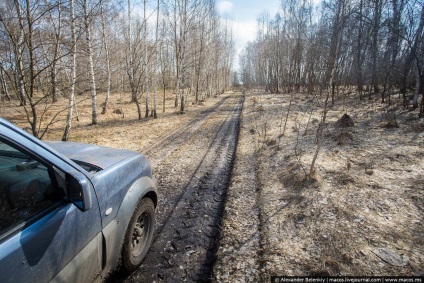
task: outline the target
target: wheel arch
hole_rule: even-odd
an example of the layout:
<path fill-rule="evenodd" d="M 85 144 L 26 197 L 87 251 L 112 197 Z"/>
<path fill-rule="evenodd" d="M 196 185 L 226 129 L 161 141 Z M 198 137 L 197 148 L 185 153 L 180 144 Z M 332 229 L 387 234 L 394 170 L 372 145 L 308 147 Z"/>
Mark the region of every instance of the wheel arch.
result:
<path fill-rule="evenodd" d="M 121 256 L 123 244 L 128 226 L 133 213 L 139 202 L 144 198 L 151 198 L 156 209 L 157 205 L 158 199 L 156 187 L 156 179 L 145 176 L 135 181 L 133 184 L 128 190 L 120 206 L 116 216 L 103 230 L 103 264 L 102 276 L 105 277 L 118 266 Z"/>

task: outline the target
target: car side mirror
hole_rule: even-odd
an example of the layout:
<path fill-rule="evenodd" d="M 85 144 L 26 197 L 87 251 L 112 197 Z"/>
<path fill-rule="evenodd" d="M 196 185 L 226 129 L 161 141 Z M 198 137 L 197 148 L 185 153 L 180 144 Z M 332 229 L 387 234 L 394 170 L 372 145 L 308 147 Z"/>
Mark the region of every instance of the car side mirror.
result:
<path fill-rule="evenodd" d="M 91 186 L 87 178 L 81 173 L 77 171 L 74 171 L 66 174 L 67 186 L 67 193 L 69 201 L 79 208 L 82 212 L 90 209 L 92 205 Z"/>

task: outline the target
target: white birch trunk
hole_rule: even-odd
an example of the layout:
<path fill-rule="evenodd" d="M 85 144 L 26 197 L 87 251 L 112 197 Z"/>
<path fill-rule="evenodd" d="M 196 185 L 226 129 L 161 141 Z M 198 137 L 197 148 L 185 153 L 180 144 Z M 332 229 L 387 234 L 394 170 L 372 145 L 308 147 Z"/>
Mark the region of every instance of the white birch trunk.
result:
<path fill-rule="evenodd" d="M 87 4 L 87 0 L 83 0 L 84 16 L 84 21 L 86 36 L 87 46 L 87 50 L 89 62 L 90 75 L 91 79 L 91 85 L 92 107 L 92 124 L 95 125 L 97 124 L 97 107 L 96 96 L 97 98 L 96 90 L 96 86 L 94 68 L 93 56 L 92 45 L 92 41 L 91 34 L 89 17 Z"/>
<path fill-rule="evenodd" d="M 102 30 L 103 42 L 105 50 L 106 56 L 107 77 L 107 86 L 106 95 L 101 114 L 105 114 L 107 112 L 107 108 L 110 95 L 111 85 L 111 72 L 110 63 L 109 48 L 106 33 L 105 27 L 105 23 L 103 7 L 103 1 L 101 1 L 100 5 L 102 21 Z"/>
<path fill-rule="evenodd" d="M 132 100 L 131 102 L 135 102 L 137 108 L 138 118 L 140 120 L 142 119 L 141 108 L 138 98 L 138 88 L 135 76 L 136 74 L 136 70 L 134 60 L 135 62 L 135 55 L 133 54 L 132 37 L 132 31 L 131 8 L 131 2 L 132 1 L 128 0 L 128 45 L 127 68 L 127 73 L 129 77 L 130 86 L 131 90 Z"/>
<path fill-rule="evenodd" d="M 181 79 L 182 93 L 181 91 L 180 112 L 181 114 L 185 113 L 185 70 L 186 44 L 187 24 L 188 20 L 187 9 L 187 0 L 183 0 L 181 4 L 183 8 L 179 11 L 180 23 L 180 36 L 179 40 L 180 46 L 180 61 Z"/>
<path fill-rule="evenodd" d="M 156 58 L 155 67 L 154 87 L 154 97 L 152 115 L 156 120 L 157 117 L 156 103 L 157 93 L 158 76 L 159 74 L 158 70 L 159 68 L 159 51 L 160 53 L 158 42 L 159 21 L 159 16 L 160 0 L 158 0 L 157 3 L 157 14 L 156 25 L 155 44 L 156 53 L 155 51 Z"/>
<path fill-rule="evenodd" d="M 2 87 L 3 93 L 7 98 L 10 102 L 11 98 L 8 91 L 7 84 L 5 79 L 3 67 L 2 69 L 1 64 L 0 62 L 0 79 Z"/>
<path fill-rule="evenodd" d="M 18 16 L 20 32 L 18 41 L 15 52 L 16 52 L 17 78 L 17 89 L 19 100 L 20 98 L 21 105 L 26 105 L 25 89 L 24 86 L 23 61 L 24 39 L 25 41 L 23 22 L 21 9 L 20 4 L 17 0 L 15 3 L 17 15 Z"/>
<path fill-rule="evenodd" d="M 70 7 L 71 13 L 70 17 L 71 31 L 72 44 L 73 44 L 71 51 L 72 60 L 71 71 L 71 84 L 69 97 L 68 102 L 68 113 L 67 117 L 65 130 L 61 141 L 68 141 L 70 133 L 72 124 L 72 118 L 75 98 L 75 94 L 76 72 L 76 38 L 75 17 L 74 4 L 74 0 L 70 0 Z"/>
<path fill-rule="evenodd" d="M 144 45 L 145 50 L 144 54 L 145 58 L 144 60 L 145 64 L 144 63 L 145 71 L 145 86 L 146 94 L 145 99 L 146 107 L 145 118 L 148 118 L 149 114 L 149 95 L 148 76 L 148 64 L 147 47 L 148 43 L 147 34 L 147 25 L 146 10 L 146 6 L 147 0 L 144 0 L 144 29 L 145 47 Z"/>

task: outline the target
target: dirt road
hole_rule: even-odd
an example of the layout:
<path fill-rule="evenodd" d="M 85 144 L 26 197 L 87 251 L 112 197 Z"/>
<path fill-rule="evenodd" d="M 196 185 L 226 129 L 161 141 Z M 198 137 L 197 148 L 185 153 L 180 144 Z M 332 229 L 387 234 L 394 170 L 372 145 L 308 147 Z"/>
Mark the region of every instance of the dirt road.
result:
<path fill-rule="evenodd" d="M 213 107 L 206 110 L 189 122 L 168 135 L 149 148 L 142 150 L 152 162 L 154 173 L 157 178 L 160 195 L 156 221 L 156 226 L 153 244 L 140 269 L 126 278 L 112 278 L 114 282 L 181 282 L 186 280 L 196 282 L 209 281 L 214 261 L 214 256 L 217 245 L 218 228 L 231 172 L 238 136 L 240 116 L 243 100 L 242 95 L 232 95 L 223 98 Z"/>

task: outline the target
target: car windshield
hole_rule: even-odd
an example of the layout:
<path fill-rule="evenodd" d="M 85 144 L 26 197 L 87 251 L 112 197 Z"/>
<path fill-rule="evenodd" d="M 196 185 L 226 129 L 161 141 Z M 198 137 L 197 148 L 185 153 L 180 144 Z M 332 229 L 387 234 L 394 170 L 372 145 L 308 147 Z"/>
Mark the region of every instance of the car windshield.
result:
<path fill-rule="evenodd" d="M 11 157 L 26 159 L 29 159 L 29 157 L 21 152 L 10 146 L 1 141 L 0 142 L 0 156 Z"/>

